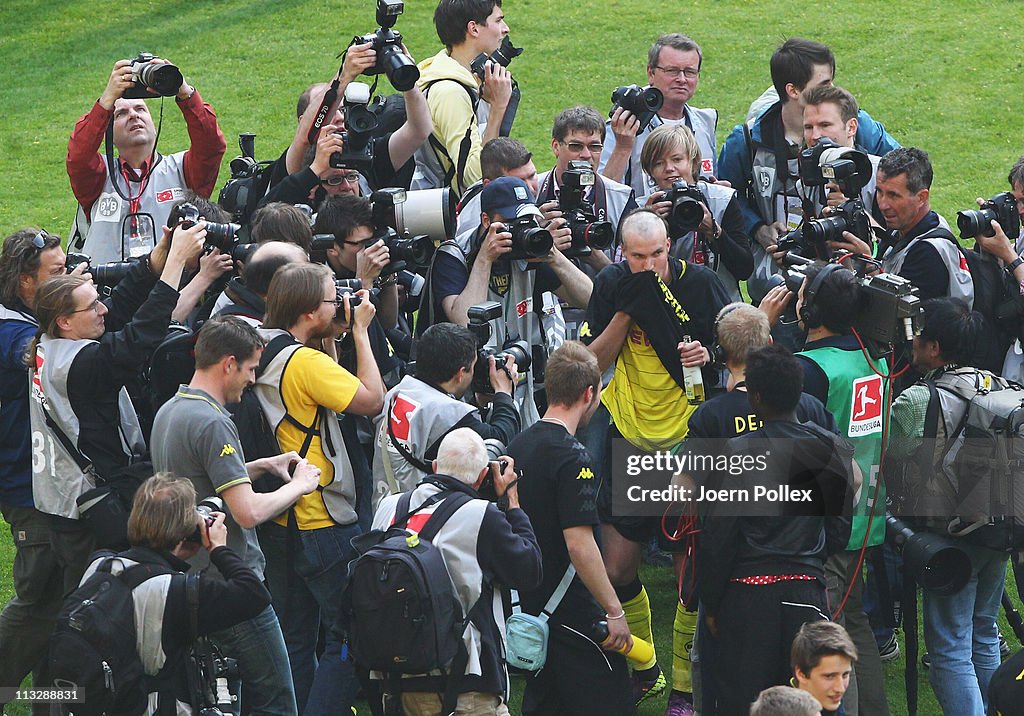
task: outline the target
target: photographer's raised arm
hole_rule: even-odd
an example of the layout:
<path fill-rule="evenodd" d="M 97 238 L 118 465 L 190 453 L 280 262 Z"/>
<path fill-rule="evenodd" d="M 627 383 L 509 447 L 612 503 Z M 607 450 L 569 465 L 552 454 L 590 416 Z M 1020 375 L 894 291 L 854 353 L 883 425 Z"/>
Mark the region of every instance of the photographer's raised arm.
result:
<path fill-rule="evenodd" d="M 629 165 L 639 129 L 639 121 L 632 113 L 620 106 L 615 108 L 611 118 L 610 127 L 614 140 L 614 145 L 604 166 L 600 171 L 601 175 L 623 184 L 625 175 Z"/>
<path fill-rule="evenodd" d="M 190 139 L 190 148 L 185 152 L 183 160 L 183 171 L 187 186 L 199 196 L 209 197 L 214 191 L 222 159 L 226 150 L 226 141 L 223 133 L 219 127 L 216 116 L 211 106 L 203 100 L 198 91 L 183 80 L 176 97 L 176 103 L 182 113 Z"/>
<path fill-rule="evenodd" d="M 561 284 L 555 292 L 558 297 L 577 308 L 585 309 L 590 301 L 593 288 L 593 282 L 588 276 L 558 250 L 553 248 L 547 263 L 557 277 Z"/>

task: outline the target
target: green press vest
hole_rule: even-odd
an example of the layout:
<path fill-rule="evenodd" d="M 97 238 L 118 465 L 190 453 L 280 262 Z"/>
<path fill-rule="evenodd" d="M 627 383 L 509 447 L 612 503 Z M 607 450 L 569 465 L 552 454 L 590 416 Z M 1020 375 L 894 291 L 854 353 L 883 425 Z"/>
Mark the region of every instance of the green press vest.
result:
<path fill-rule="evenodd" d="M 847 548 L 851 550 L 860 549 L 863 543 L 872 499 L 875 506 L 868 546 L 881 545 L 885 536 L 885 488 L 879 477 L 879 470 L 887 390 L 886 382 L 875 373 L 862 352 L 831 347 L 822 347 L 798 353 L 815 362 L 829 378 L 828 398 L 825 407 L 833 416 L 842 436 L 854 446 L 854 458 L 862 474 L 862 485 L 857 494 L 851 533 Z M 885 373 L 884 365 L 878 370 Z M 878 489 L 877 498 L 873 495 Z"/>

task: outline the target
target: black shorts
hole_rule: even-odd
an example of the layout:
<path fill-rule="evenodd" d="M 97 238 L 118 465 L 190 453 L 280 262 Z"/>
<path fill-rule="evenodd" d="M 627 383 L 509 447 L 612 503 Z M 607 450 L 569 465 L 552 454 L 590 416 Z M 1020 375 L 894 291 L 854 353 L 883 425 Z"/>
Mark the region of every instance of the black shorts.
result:
<path fill-rule="evenodd" d="M 601 523 L 611 525 L 625 538 L 633 542 L 646 543 L 656 536 L 660 531 L 660 518 L 645 516 L 617 516 L 612 514 L 612 447 L 615 439 L 624 439 L 612 421 L 609 425 L 605 441 L 600 473 L 601 484 L 598 491 L 597 502 L 598 515 Z"/>

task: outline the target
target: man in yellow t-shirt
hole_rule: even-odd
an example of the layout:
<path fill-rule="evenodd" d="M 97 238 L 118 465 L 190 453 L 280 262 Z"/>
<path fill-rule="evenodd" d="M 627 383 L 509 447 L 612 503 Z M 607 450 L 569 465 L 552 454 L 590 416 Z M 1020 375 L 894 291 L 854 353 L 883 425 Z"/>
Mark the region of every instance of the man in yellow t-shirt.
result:
<path fill-rule="evenodd" d="M 638 574 L 642 546 L 656 534 L 657 518 L 612 515 L 612 479 L 623 483 L 626 475 L 612 475 L 611 452 L 615 440 L 625 438 L 633 447 L 646 452 L 671 449 L 686 437 L 688 419 L 697 406 L 689 404 L 681 384 L 681 366 L 665 364 L 666 356 L 686 368 L 709 365 L 715 317 L 730 298 L 718 275 L 706 267 L 670 257 L 668 231 L 664 220 L 650 210 L 642 209 L 631 213 L 620 225 L 623 261 L 607 267 L 596 277 L 587 316 L 580 333 L 597 356 L 602 372 L 614 364 L 614 374 L 601 399 L 611 418 L 604 454 L 591 456 L 600 469 L 601 485 L 597 500 L 602 532 L 602 551 L 608 574 L 622 604 L 632 634 L 651 641 L 650 604 Z M 621 287 L 632 275 L 654 271 L 666 309 L 691 341 L 675 344 L 665 351 L 666 335 L 652 336 L 639 326 L 638 316 L 656 325 L 663 323 L 638 313 L 651 307 L 637 303 L 631 289 Z M 636 665 L 632 679 L 637 703 L 665 690 L 666 681 L 653 655 L 649 663 Z M 705 372 L 704 384 L 713 385 L 713 373 Z"/>
<path fill-rule="evenodd" d="M 348 562 L 352 557 L 350 540 L 361 532 L 356 515 L 356 493 L 353 463 L 366 460 L 353 431 L 343 426 L 341 413 L 374 416 L 382 410 L 383 383 L 373 355 L 367 329 L 376 312 L 367 291 L 358 291 L 359 306 L 349 306 L 350 296 L 339 299 L 331 270 L 322 264 L 300 263 L 285 265 L 277 271 L 268 288 L 266 317 L 262 334 L 270 347 L 276 339 L 285 343 L 257 378 L 256 393 L 283 451 L 294 450 L 321 470 L 320 486 L 260 530 L 259 537 L 267 561 L 266 574 L 287 646 L 299 711 L 304 714 L 347 713 L 358 687 L 350 661 L 341 659 L 341 647 L 333 629 Z M 318 348 L 333 349 L 333 340 L 351 327 L 357 362 L 356 376 L 340 366 L 330 354 Z M 326 648 L 318 663 L 315 652 L 321 623 L 327 634 Z"/>

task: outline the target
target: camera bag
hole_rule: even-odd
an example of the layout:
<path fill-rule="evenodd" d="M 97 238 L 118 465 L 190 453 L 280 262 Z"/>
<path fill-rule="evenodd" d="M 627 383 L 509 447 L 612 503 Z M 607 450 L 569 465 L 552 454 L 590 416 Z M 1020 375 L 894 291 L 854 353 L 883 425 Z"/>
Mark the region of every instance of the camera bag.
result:
<path fill-rule="evenodd" d="M 146 676 L 138 653 L 133 590 L 150 578 L 175 573 L 170 568 L 154 564 L 133 564 L 116 573 L 111 570 L 119 555 L 109 552 L 96 569 L 65 601 L 49 643 L 48 667 L 52 686 L 59 688 L 77 687 L 84 702 L 65 704 L 61 713 L 72 711 L 77 716 L 97 716 L 101 714 L 144 713 L 150 692 L 159 691 L 160 675 Z"/>
<path fill-rule="evenodd" d="M 948 371 L 925 382 L 930 395 L 925 421 L 919 469 L 922 506 L 927 515 L 953 515 L 952 519 L 944 519 L 946 533 L 993 549 L 1010 550 L 1024 546 L 1024 388 L 986 371 Z M 940 411 L 946 431 L 946 438 L 940 449 L 935 449 Z"/>

